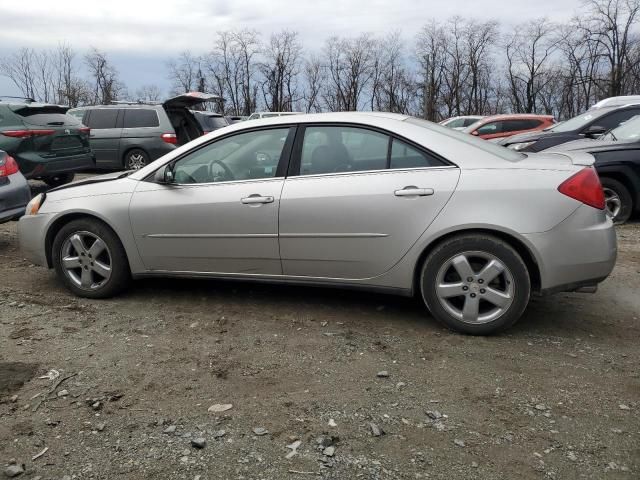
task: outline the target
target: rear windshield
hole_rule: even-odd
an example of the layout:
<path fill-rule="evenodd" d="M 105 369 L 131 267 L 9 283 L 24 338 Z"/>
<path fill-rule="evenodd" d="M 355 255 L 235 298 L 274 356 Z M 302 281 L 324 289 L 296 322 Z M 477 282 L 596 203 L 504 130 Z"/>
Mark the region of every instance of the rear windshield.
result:
<path fill-rule="evenodd" d="M 28 107 L 15 110 L 15 113 L 21 117 L 27 124 L 42 126 L 73 126 L 78 125 L 81 123 L 75 118 L 62 112 L 60 107 L 44 107 L 30 108 Z"/>
<path fill-rule="evenodd" d="M 429 129 L 482 150 L 486 152 L 508 161 L 514 162 L 524 159 L 526 155 L 482 139 L 476 137 L 472 135 L 444 127 L 425 120 L 413 117 L 409 117 L 405 121 L 409 123 Z"/>

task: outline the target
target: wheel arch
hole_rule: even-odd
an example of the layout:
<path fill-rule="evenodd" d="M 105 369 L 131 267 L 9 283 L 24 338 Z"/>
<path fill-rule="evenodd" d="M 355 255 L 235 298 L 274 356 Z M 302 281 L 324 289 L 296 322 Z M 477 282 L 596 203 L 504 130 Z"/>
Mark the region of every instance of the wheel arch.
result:
<path fill-rule="evenodd" d="M 80 211 L 76 212 L 69 212 L 57 218 L 49 225 L 45 237 L 45 252 L 48 269 L 53 267 L 52 254 L 52 248 L 54 240 L 59 231 L 67 224 L 72 221 L 80 219 L 89 219 L 97 221 L 109 228 L 123 245 L 124 247 L 124 243 L 113 226 L 105 219 L 93 213 Z M 127 256 L 127 263 L 129 263 L 129 259 Z"/>
<path fill-rule="evenodd" d="M 526 244 L 515 236 L 506 232 L 489 228 L 465 228 L 447 232 L 431 241 L 423 250 L 418 258 L 414 268 L 412 287 L 414 292 L 419 292 L 420 273 L 427 257 L 432 251 L 445 241 L 455 237 L 474 233 L 494 236 L 506 242 L 519 254 L 526 266 L 528 271 L 531 283 L 532 291 L 540 291 L 541 287 L 541 271 L 535 256 Z"/>
<path fill-rule="evenodd" d="M 630 193 L 632 201 L 632 212 L 640 208 L 640 187 L 636 185 L 630 176 L 624 170 L 609 170 L 609 171 L 598 172 L 601 179 L 611 179 L 620 182 Z"/>

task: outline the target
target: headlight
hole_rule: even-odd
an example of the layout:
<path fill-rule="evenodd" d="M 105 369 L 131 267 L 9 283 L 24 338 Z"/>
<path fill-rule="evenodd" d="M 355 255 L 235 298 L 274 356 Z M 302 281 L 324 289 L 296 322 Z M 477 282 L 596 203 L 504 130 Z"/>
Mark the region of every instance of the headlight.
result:
<path fill-rule="evenodd" d="M 31 200 L 27 205 L 25 211 L 25 215 L 35 215 L 38 213 L 41 206 L 45 198 L 45 194 L 41 193 L 31 199 Z"/>
<path fill-rule="evenodd" d="M 530 141 L 532 142 L 527 142 L 515 143 L 507 146 L 510 150 L 511 149 L 518 151 L 522 150 L 526 148 L 535 143 L 535 141 Z"/>

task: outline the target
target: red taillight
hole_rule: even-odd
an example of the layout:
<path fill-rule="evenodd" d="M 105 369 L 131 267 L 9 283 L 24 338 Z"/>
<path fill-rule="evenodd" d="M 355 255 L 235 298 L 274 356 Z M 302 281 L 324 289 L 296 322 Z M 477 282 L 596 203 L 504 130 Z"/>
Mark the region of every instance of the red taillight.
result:
<path fill-rule="evenodd" d="M 6 177 L 13 174 L 18 173 L 19 169 L 18 165 L 14 158 L 8 155 L 6 155 L 4 159 L 0 164 L 0 177 Z"/>
<path fill-rule="evenodd" d="M 161 135 L 161 139 L 166 143 L 173 144 L 177 144 L 177 138 L 176 134 L 172 133 L 165 133 Z"/>
<path fill-rule="evenodd" d="M 37 130 L 8 130 L 0 132 L 2 135 L 10 137 L 19 138 L 25 138 L 35 136 L 43 136 L 55 134 L 55 130 L 51 129 L 39 129 Z"/>
<path fill-rule="evenodd" d="M 598 175 L 593 167 L 588 167 L 583 169 L 563 182 L 558 188 L 558 191 L 585 204 L 601 210 L 605 209 L 605 199 L 602 187 Z"/>
<path fill-rule="evenodd" d="M 90 128 L 88 127 L 81 127 L 77 130 L 81 133 L 90 134 Z"/>

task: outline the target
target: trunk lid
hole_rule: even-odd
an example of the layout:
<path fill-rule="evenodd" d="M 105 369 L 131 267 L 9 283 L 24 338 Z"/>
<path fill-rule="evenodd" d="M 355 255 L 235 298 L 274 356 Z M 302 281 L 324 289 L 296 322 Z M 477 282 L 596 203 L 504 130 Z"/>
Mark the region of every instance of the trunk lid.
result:
<path fill-rule="evenodd" d="M 221 98 L 217 95 L 200 92 L 188 92 L 171 98 L 163 102 L 163 107 L 168 108 L 184 107 L 191 108 L 200 103 L 219 100 Z"/>
<path fill-rule="evenodd" d="M 566 152 L 556 152 L 530 153 L 526 154 L 526 157 L 514 163 L 514 166 L 521 168 L 560 170 L 573 170 L 575 166 L 591 166 L 595 161 L 594 157 L 589 153 L 581 151 L 568 151 Z"/>

